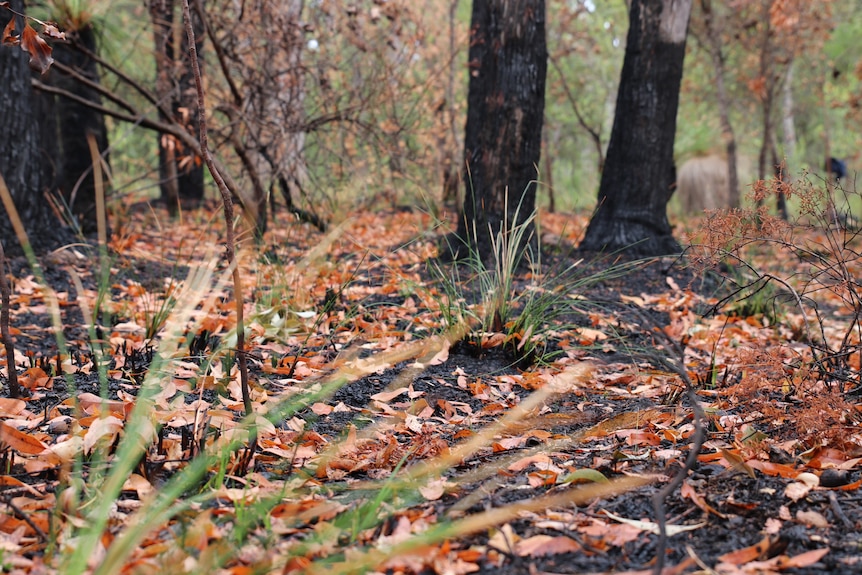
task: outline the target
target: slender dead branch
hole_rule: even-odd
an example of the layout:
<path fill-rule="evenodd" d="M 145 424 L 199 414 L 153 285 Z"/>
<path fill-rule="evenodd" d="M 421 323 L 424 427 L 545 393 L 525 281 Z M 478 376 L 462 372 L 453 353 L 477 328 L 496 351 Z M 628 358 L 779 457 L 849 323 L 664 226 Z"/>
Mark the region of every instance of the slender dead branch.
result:
<path fill-rule="evenodd" d="M 137 92 L 159 110 L 163 114 L 167 117 L 171 117 L 171 115 L 157 96 L 142 84 L 132 78 L 122 70 L 80 44 L 76 42 L 74 45 L 75 49 L 81 52 L 101 66 Z"/>
<path fill-rule="evenodd" d="M 200 142 L 179 124 L 165 122 L 153 119 L 140 113 L 126 113 L 109 108 L 68 91 L 44 83 L 36 79 L 31 79 L 31 85 L 36 89 L 48 93 L 59 95 L 88 107 L 104 115 L 161 133 L 173 136 L 197 155 L 203 157 Z M 212 160 L 222 176 L 230 193 L 244 203 L 244 198 L 239 192 L 239 188 L 222 163 L 212 156 Z"/>
<path fill-rule="evenodd" d="M 10 319 L 9 309 L 11 296 L 10 289 L 6 276 L 5 265 L 5 252 L 0 241 L 0 294 L 2 294 L 2 309 L 0 309 L 0 330 L 5 348 L 7 360 L 7 368 L 9 387 L 9 395 L 13 398 L 17 398 L 21 396 L 21 391 L 17 376 L 15 364 L 15 350 L 9 327 Z"/>
<path fill-rule="evenodd" d="M 189 0 L 183 0 L 183 11 L 185 30 L 188 38 L 190 62 L 194 76 L 198 102 L 200 129 L 199 153 L 204 160 L 219 190 L 223 202 L 226 227 L 226 245 L 225 249 L 227 261 L 232 270 L 233 286 L 237 320 L 236 330 L 237 334 L 236 355 L 240 373 L 241 388 L 246 416 L 252 415 L 244 332 L 244 301 L 241 275 L 235 255 L 234 207 L 231 193 L 208 148 L 206 107 L 202 80 L 195 42 L 195 36 L 190 13 Z M 253 451 L 256 439 L 252 433 L 249 451 Z"/>
<path fill-rule="evenodd" d="M 89 78 L 74 68 L 60 62 L 55 61 L 53 67 L 57 70 L 71 77 L 77 82 L 97 92 L 103 97 L 113 102 L 130 113 L 134 113 L 136 109 L 127 102 L 112 91 L 101 84 Z"/>
<path fill-rule="evenodd" d="M 555 57 L 549 55 L 549 62 L 556 71 L 567 98 L 571 105 L 580 126 L 590 135 L 598 154 L 598 164 L 599 172 L 603 171 L 604 161 L 603 147 L 602 145 L 600 132 L 589 125 L 586 121 L 581 112 L 576 99 L 566 79 L 566 75 L 562 71 Z"/>
<path fill-rule="evenodd" d="M 665 486 L 653 495 L 652 501 L 659 533 L 655 560 L 653 570 L 654 575 L 661 575 L 664 565 L 668 539 L 665 511 L 665 501 L 673 492 L 679 488 L 689 473 L 693 469 L 706 438 L 706 415 L 699 402 L 695 388 L 685 367 L 684 356 L 684 347 L 669 336 L 660 328 L 653 331 L 667 342 L 675 357 L 666 357 L 654 352 L 645 354 L 645 358 L 678 375 L 685 385 L 686 393 L 693 410 L 693 423 L 695 430 L 686 460 L 683 466 Z M 639 315 L 646 325 L 654 325 L 654 321 L 649 318 L 639 309 L 632 307 L 633 311 Z"/>
<path fill-rule="evenodd" d="M 26 523 L 31 527 L 42 542 L 47 543 L 52 540 L 38 524 L 31 518 L 31 514 L 24 511 L 13 502 L 11 498 L 5 497 L 3 503 L 11 509 L 15 515 Z"/>
<path fill-rule="evenodd" d="M 671 341 L 679 356 L 679 364 L 663 359 L 662 363 L 666 367 L 677 373 L 685 384 L 686 393 L 693 410 L 693 422 L 695 429 L 694 435 L 687 457 L 683 466 L 671 480 L 660 490 L 653 495 L 652 501 L 659 530 L 659 538 L 657 543 L 656 558 L 653 571 L 655 575 L 661 575 L 663 569 L 667 547 L 668 539 L 665 511 L 665 502 L 668 497 L 681 486 L 690 471 L 693 470 L 706 438 L 706 415 L 698 399 L 696 391 L 682 362 L 684 355 L 682 348 L 675 342 Z"/>

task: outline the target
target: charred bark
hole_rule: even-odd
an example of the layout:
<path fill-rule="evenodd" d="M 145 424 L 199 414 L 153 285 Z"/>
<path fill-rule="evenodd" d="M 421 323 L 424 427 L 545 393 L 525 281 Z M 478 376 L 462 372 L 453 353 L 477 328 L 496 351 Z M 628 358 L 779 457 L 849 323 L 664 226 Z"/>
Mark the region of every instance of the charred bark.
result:
<path fill-rule="evenodd" d="M 56 154 L 48 159 L 53 172 L 53 184 L 51 188 L 59 192 L 76 228 L 86 234 L 96 231 L 96 188 L 94 178 L 93 159 L 88 140 L 90 134 L 94 137 L 100 157 L 100 161 L 107 164 L 108 136 L 104 116 L 92 108 L 73 100 L 48 94 L 40 93 L 39 98 L 54 100 L 49 104 L 53 109 L 54 122 L 47 114 L 42 117 L 55 130 Z M 99 77 L 96 63 L 88 54 L 96 52 L 96 38 L 93 26 L 87 25 L 78 30 L 65 32 L 72 43 L 58 43 L 54 45 L 54 57 L 57 64 L 49 72 L 46 83 L 81 97 L 96 104 L 101 104 L 101 97 L 96 90 L 75 78 L 76 74 L 98 85 Z M 108 182 L 106 178 L 100 183 L 106 191 Z M 46 146 L 55 144 L 45 141 Z"/>
<path fill-rule="evenodd" d="M 42 132 L 37 117 L 39 99 L 35 98 L 31 85 L 31 73 L 28 62 L 28 55 L 18 47 L 0 45 L 0 118 L 4 118 L 0 125 L 0 173 L 5 181 L 16 209 L 34 250 L 42 253 L 71 239 L 69 233 L 52 211 L 50 202 L 46 201 L 45 189 L 49 179 L 43 168 Z M 5 246 L 7 255 L 21 254 L 22 250 L 14 232 L 7 210 L 0 203 L 0 240 Z M 0 10 L 0 29 L 4 29 L 11 16 L 7 10 Z M 10 7 L 17 12 L 24 12 L 22 0 L 12 0 Z"/>
<path fill-rule="evenodd" d="M 455 237 L 448 240 L 449 255 L 458 258 L 467 255 L 467 246 L 485 260 L 493 257 L 492 239 L 502 232 L 509 233 L 517 226 L 530 224 L 535 205 L 537 167 L 540 159 L 547 58 L 544 0 L 473 0 L 469 57 L 470 74 L 465 142 L 465 193 L 463 211 Z M 537 240 L 528 230 L 519 249 L 537 246 Z"/>
<path fill-rule="evenodd" d="M 580 247 L 586 250 L 625 250 L 635 255 L 650 256 L 678 253 L 681 247 L 673 237 L 667 214 L 667 204 L 672 194 L 675 175 L 673 153 L 680 85 L 683 71 L 686 38 L 692 0 L 633 0 L 630 9 L 630 24 L 612 131 L 598 197 L 598 205 Z"/>
<path fill-rule="evenodd" d="M 175 34 L 174 27 L 182 24 L 175 16 L 177 0 L 149 0 L 149 8 L 155 41 L 156 93 L 163 104 L 162 108 L 170 111 L 173 117 L 169 119 L 160 112 L 160 120 L 167 122 L 176 122 L 184 126 L 189 133 L 196 134 L 199 119 L 194 80 L 188 60 L 188 41 L 185 34 Z M 204 195 L 203 163 L 200 157 L 184 146 L 180 141 L 168 134 L 161 134 L 158 141 L 159 149 L 159 171 L 161 198 L 172 212 L 176 210 L 180 202 L 196 202 L 202 200 Z M 199 12 L 195 9 L 192 13 L 197 52 L 201 54 L 205 32 Z M 174 42 L 180 37 L 179 50 Z"/>

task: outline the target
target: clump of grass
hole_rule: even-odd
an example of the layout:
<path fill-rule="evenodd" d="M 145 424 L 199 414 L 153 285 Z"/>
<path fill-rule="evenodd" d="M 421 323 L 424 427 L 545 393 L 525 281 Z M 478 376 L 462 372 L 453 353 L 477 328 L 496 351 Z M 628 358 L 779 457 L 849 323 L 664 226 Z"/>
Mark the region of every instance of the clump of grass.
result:
<path fill-rule="evenodd" d="M 589 309 L 602 303 L 585 299 L 579 295 L 593 285 L 626 275 L 648 263 L 644 260 L 616 262 L 605 266 L 585 265 L 582 259 L 561 268 L 542 270 L 541 244 L 534 253 L 529 236 L 537 217 L 535 212 L 509 231 L 504 222 L 492 240 L 492 254 L 479 254 L 474 243 L 459 248 L 467 253 L 461 264 L 445 267 L 439 262 L 431 262 L 431 270 L 442 290 L 439 306 L 445 327 L 464 321 L 473 327 L 463 342 L 478 355 L 489 347 L 500 346 L 520 369 L 525 369 L 537 364 L 549 364 L 559 352 L 550 343 L 557 334 L 578 328 L 571 322 Z M 519 274 L 525 281 L 518 281 Z M 476 302 L 476 293 L 481 294 Z"/>
<path fill-rule="evenodd" d="M 732 272 L 732 283 L 735 299 L 727 305 L 726 312 L 732 316 L 761 318 L 768 325 L 776 325 L 780 323 L 785 314 L 784 308 L 788 302 L 774 281 L 768 277 L 757 275 L 753 277 L 736 268 Z"/>

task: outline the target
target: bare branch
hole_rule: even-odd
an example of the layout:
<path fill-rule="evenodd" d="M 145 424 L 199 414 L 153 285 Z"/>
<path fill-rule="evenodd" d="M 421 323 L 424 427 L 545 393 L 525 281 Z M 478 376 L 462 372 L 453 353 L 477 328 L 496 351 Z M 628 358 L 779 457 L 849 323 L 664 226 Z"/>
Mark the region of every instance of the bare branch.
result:
<path fill-rule="evenodd" d="M 75 44 L 75 48 L 90 58 L 136 91 L 148 101 L 156 107 L 160 113 L 166 117 L 172 117 L 170 111 L 165 108 L 160 100 L 155 94 L 117 67 L 81 45 Z"/>
<path fill-rule="evenodd" d="M 190 62 L 194 76 L 198 102 L 200 129 L 200 155 L 204 160 L 221 194 L 223 202 L 226 227 L 226 256 L 228 264 L 232 269 L 233 287 L 235 301 L 237 342 L 236 355 L 240 373 L 241 387 L 246 416 L 252 415 L 253 409 L 250 397 L 249 380 L 245 347 L 243 296 L 241 276 L 235 257 L 235 244 L 234 213 L 232 195 L 208 148 L 207 118 L 203 85 L 195 42 L 195 36 L 190 13 L 189 0 L 182 0 L 185 29 L 188 39 Z M 256 440 L 252 438 L 250 442 L 249 453 L 253 452 Z"/>
<path fill-rule="evenodd" d="M 33 77 L 31 84 L 36 89 L 48 93 L 59 95 L 86 106 L 96 111 L 119 120 L 127 122 L 161 133 L 173 136 L 196 154 L 202 157 L 200 142 L 180 125 L 175 123 L 169 123 L 153 119 L 140 113 L 126 113 L 111 109 L 73 93 L 44 83 Z M 220 161 L 214 158 L 212 159 L 222 175 L 231 194 L 244 204 L 245 199 L 239 192 L 239 188 Z"/>
<path fill-rule="evenodd" d="M 78 70 L 60 62 L 56 62 L 52 65 L 55 69 L 67 74 L 73 78 L 78 82 L 91 89 L 97 91 L 100 95 L 104 97 L 131 113 L 135 113 L 135 108 L 112 91 L 105 87 L 100 83 L 93 80 L 80 73 Z"/>

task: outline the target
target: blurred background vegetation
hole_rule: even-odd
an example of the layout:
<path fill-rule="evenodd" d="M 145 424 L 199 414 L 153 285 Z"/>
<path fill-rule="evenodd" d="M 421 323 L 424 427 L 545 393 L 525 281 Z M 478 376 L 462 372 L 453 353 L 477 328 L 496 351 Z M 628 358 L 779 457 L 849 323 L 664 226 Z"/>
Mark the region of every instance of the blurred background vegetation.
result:
<path fill-rule="evenodd" d="M 254 186 L 247 166 L 263 164 L 256 155 L 269 156 L 269 167 L 258 174 L 270 202 L 290 192 L 294 204 L 334 222 L 360 207 L 416 205 L 436 211 L 446 204 L 459 205 L 463 135 L 469 67 L 466 61 L 470 8 L 468 0 L 258 0 L 245 2 L 206 0 L 203 5 L 211 29 L 202 51 L 212 146 L 243 190 Z M 853 187 L 860 158 L 860 46 L 857 41 L 862 25 L 857 2 L 806 2 L 786 0 L 723 0 L 710 3 L 720 37 L 732 123 L 740 155 L 751 168 L 741 171 L 742 196 L 756 173 L 757 157 L 763 142 L 764 86 L 774 85 L 771 114 L 776 148 L 793 176 L 809 171 L 822 176 L 826 154 L 846 160 L 849 176 L 845 186 Z M 542 162 L 537 168 L 540 207 L 561 211 L 588 210 L 594 207 L 604 152 L 610 132 L 629 21 L 624 0 L 548 0 L 549 67 Z M 96 32 L 99 56 L 128 78 L 102 67 L 100 82 L 145 116 L 158 117 L 155 107 L 131 83 L 155 87 L 156 75 L 152 21 L 146 3 L 114 0 L 55 0 L 28 7 L 30 15 L 55 20 L 63 30 L 92 25 Z M 714 70 L 704 25 L 704 1 L 695 0 L 689 35 L 676 138 L 677 165 L 694 156 L 724 152 Z M 108 118 L 114 210 L 130 202 L 159 197 L 159 135 L 136 124 Z M 290 174 L 289 192 L 276 192 L 277 176 Z M 178 2 L 169 2 L 177 12 L 175 34 L 181 34 Z M 207 197 L 216 197 L 215 187 L 207 180 Z M 263 86 L 276 78 L 280 86 Z"/>

